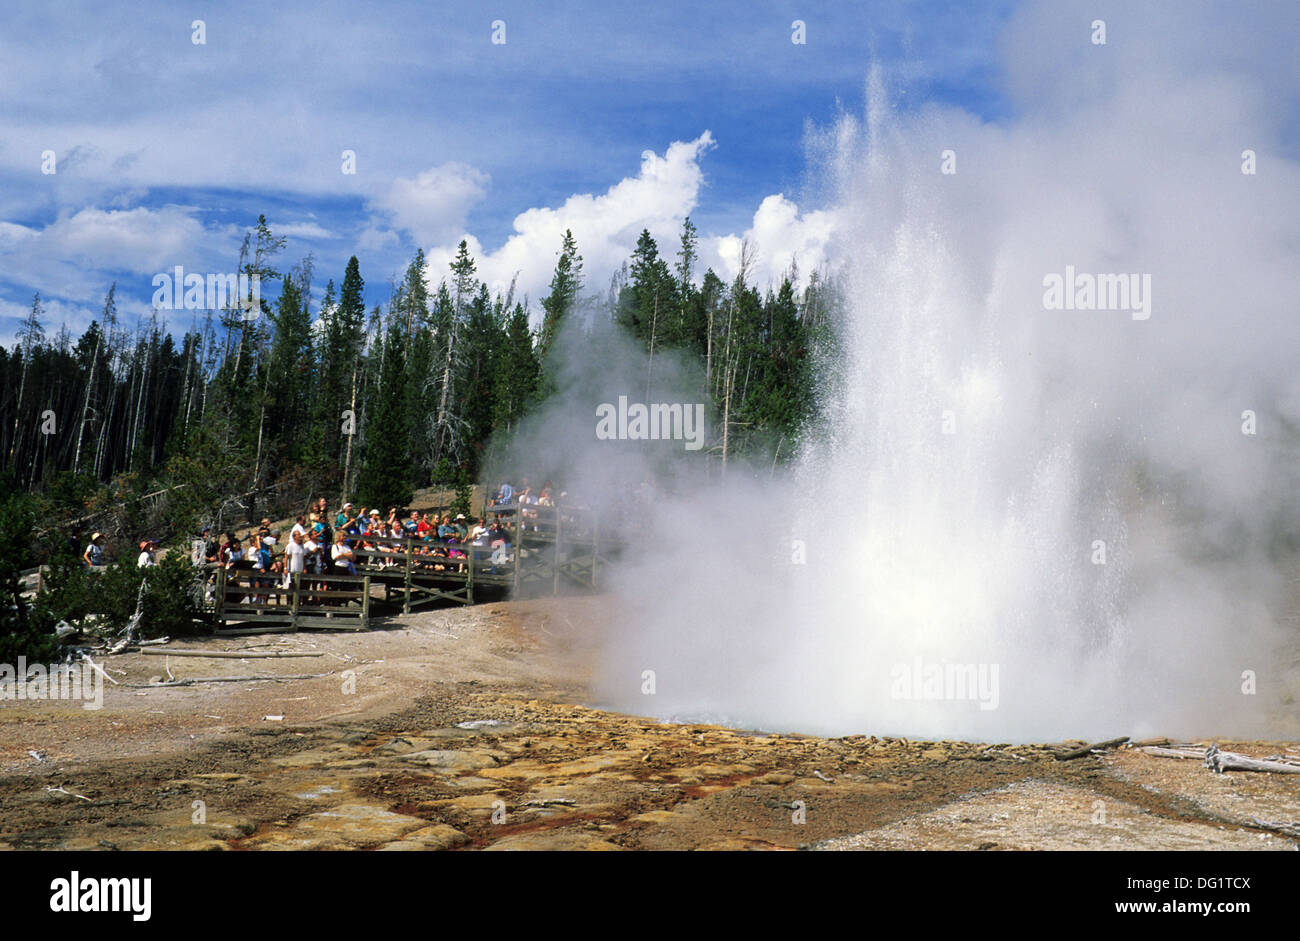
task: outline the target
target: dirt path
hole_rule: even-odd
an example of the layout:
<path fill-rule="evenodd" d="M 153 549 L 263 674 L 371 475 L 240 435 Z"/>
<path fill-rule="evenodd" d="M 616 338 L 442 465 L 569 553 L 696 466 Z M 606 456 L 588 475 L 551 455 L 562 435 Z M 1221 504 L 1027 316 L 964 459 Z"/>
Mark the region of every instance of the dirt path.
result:
<path fill-rule="evenodd" d="M 1296 849 L 1296 841 L 1267 832 L 1251 820 L 1300 821 L 1300 776 L 1211 773 L 1198 762 L 1155 758 L 1132 750 L 1062 763 L 1049 747 L 757 734 L 705 725 L 675 725 L 583 707 L 586 632 L 601 599 L 547 600 L 413 614 L 369 634 L 312 634 L 206 639 L 173 643 L 191 649 L 311 652 L 319 658 L 246 660 L 120 656 L 104 664 L 123 686 L 109 687 L 100 712 L 63 702 L 0 703 L 0 848 L 235 849 L 573 849 L 894 848 L 925 849 L 1175 848 Z M 175 688 L 135 688 L 169 672 L 177 678 L 325 674 L 314 679 L 206 684 Z M 1271 743 L 1221 743 L 1222 747 L 1262 756 L 1283 749 Z"/>

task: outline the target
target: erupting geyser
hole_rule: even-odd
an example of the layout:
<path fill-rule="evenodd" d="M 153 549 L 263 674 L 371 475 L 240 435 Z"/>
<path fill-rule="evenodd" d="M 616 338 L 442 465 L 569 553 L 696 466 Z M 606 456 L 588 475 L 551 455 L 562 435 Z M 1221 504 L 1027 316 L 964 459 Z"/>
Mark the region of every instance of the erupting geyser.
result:
<path fill-rule="evenodd" d="M 656 508 L 650 553 L 621 571 L 600 688 L 603 704 L 638 713 L 804 732 L 1014 741 L 1152 734 L 1265 736 L 1294 732 L 1296 575 L 1300 571 L 1297 457 L 1300 452 L 1300 327 L 1292 301 L 1300 242 L 1300 176 L 1294 163 L 1274 155 L 1268 177 L 1245 178 L 1234 158 L 1242 140 L 1269 140 L 1273 125 L 1259 87 L 1215 74 L 1216 64 L 1183 52 L 1174 22 L 1141 28 L 1163 55 L 1071 65 L 1087 94 L 1034 78 L 1052 57 L 1016 46 L 1066 41 L 1010 29 L 1007 56 L 1015 119 L 989 126 L 954 108 L 900 114 L 873 80 L 866 122 L 845 119 L 822 138 L 838 209 L 833 266 L 847 295 L 839 361 L 823 363 L 822 426 L 787 479 L 733 468 L 724 484 Z M 1110 292 L 1066 309 L 1050 300 L 1063 271 L 1088 272 Z M 1147 296 L 1116 304 L 1122 275 Z M 940 170 L 944 151 L 956 154 L 956 174 Z M 1094 72 L 1122 68 L 1123 84 Z"/>

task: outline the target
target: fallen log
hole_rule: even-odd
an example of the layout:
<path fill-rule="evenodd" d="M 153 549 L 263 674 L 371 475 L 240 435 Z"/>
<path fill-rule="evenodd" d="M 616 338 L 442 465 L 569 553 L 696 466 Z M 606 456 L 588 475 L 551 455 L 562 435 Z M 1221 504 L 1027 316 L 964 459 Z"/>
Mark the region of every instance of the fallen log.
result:
<path fill-rule="evenodd" d="M 139 651 L 142 655 L 163 656 L 241 659 L 265 658 L 320 657 L 324 655 L 320 652 L 295 652 L 281 651 L 259 652 L 219 651 L 209 651 L 185 649 L 163 649 L 143 649 Z"/>
<path fill-rule="evenodd" d="M 1062 753 L 1055 754 L 1056 760 L 1071 760 L 1088 755 L 1093 751 L 1117 747 L 1129 741 L 1128 736 L 1091 744 Z"/>
<path fill-rule="evenodd" d="M 302 680 L 326 677 L 332 673 L 284 675 L 274 676 L 246 676 L 189 678 L 166 682 L 139 684 L 124 684 L 127 688 L 150 689 L 170 688 L 188 686 L 198 683 L 285 681 Z"/>
<path fill-rule="evenodd" d="M 1205 765 L 1216 773 L 1235 770 L 1280 773 L 1300 774 L 1300 765 L 1254 758 L 1218 749 L 1217 744 L 1212 744 L 1205 754 Z"/>
<path fill-rule="evenodd" d="M 1137 750 L 1150 755 L 1167 758 L 1201 760 L 1205 758 L 1205 748 L 1184 748 L 1157 746 L 1139 746 Z"/>

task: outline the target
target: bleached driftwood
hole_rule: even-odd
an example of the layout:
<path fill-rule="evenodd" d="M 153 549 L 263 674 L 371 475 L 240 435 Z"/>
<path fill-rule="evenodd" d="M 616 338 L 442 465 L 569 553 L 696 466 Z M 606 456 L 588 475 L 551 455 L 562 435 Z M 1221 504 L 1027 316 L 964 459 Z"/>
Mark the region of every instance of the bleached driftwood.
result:
<path fill-rule="evenodd" d="M 1091 744 L 1062 753 L 1055 754 L 1057 759 L 1062 761 L 1075 759 L 1089 754 L 1095 750 L 1102 750 L 1117 747 L 1129 741 L 1129 735 L 1119 738 Z"/>
<path fill-rule="evenodd" d="M 1207 750 L 1202 746 L 1144 746 L 1136 749 L 1144 753 L 1158 757 L 1181 759 L 1203 760 Z"/>
<path fill-rule="evenodd" d="M 273 676 L 245 676 L 188 678 L 166 682 L 139 684 L 127 684 L 129 688 L 148 689 L 174 688 L 193 685 L 199 683 L 285 681 L 301 680 L 319 678 L 331 675 L 331 673 L 315 674 L 283 675 Z"/>
<path fill-rule="evenodd" d="M 67 790 L 61 785 L 58 787 L 46 786 L 45 790 L 48 792 L 64 794 L 70 796 L 76 797 L 89 802 L 93 802 L 91 798 Z"/>
<path fill-rule="evenodd" d="M 1235 753 L 1220 750 L 1215 743 L 1206 751 L 1205 765 L 1216 773 L 1234 770 L 1300 774 L 1300 765 L 1277 761 L 1253 758 Z"/>
<path fill-rule="evenodd" d="M 139 652 L 143 655 L 214 658 L 251 659 L 306 657 L 320 657 L 325 654 L 319 652 L 296 652 L 280 651 L 258 652 L 220 651 L 210 651 L 183 649 L 143 649 Z"/>
<path fill-rule="evenodd" d="M 83 661 L 93 668 L 97 672 L 106 679 L 115 685 L 122 685 L 106 673 L 104 669 L 94 662 L 87 653 L 83 657 Z"/>

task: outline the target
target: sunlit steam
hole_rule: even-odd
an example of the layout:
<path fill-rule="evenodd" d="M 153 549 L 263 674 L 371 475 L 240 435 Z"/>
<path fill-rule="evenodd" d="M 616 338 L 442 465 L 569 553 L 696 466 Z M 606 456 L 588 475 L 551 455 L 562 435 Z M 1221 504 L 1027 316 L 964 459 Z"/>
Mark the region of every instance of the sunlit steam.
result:
<path fill-rule="evenodd" d="M 877 76 L 869 84 L 866 121 L 845 120 L 819 138 L 825 172 L 839 196 L 833 264 L 848 297 L 842 360 L 823 363 L 822 422 L 789 475 L 732 464 L 726 477 L 658 497 L 646 535 L 616 572 L 597 691 L 601 704 L 643 714 L 789 730 L 1005 741 L 1122 735 L 1266 735 L 1294 729 L 1300 391 L 1294 362 L 1300 334 L 1286 273 L 1300 270 L 1300 174 L 1283 156 L 1271 156 L 1269 176 L 1244 180 L 1235 159 L 1244 132 L 1265 139 L 1267 122 L 1249 85 L 1186 109 L 1177 28 L 1147 24 L 1170 44 L 1159 64 L 1126 63 L 1125 83 L 1093 83 L 1107 92 L 1065 108 L 1052 89 L 1039 101 L 1022 89 L 1017 119 L 984 126 L 957 109 L 900 112 Z M 1116 302 L 1057 309 L 1043 299 L 1045 278 L 1085 271 L 1118 292 L 1120 275 L 1150 284 L 1147 316 Z M 1160 159 L 1116 159 L 1115 146 L 1127 140 Z M 583 447 L 582 463 L 600 465 L 612 451 Z M 1197 130 L 1216 121 L 1232 131 L 1219 141 Z M 957 154 L 957 173 L 940 173 L 942 151 Z M 1009 45 L 1040 40 L 1020 24 Z M 1256 434 L 1243 429 L 1246 410 L 1262 418 Z"/>

